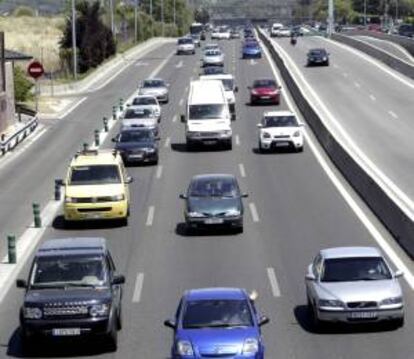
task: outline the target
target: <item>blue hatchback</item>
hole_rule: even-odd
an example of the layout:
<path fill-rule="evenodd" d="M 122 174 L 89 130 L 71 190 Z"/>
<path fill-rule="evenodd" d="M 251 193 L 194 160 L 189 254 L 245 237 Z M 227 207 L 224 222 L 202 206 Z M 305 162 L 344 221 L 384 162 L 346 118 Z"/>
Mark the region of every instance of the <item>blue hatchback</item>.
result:
<path fill-rule="evenodd" d="M 242 57 L 243 59 L 250 58 L 261 58 L 262 54 L 262 51 L 260 46 L 257 42 L 253 41 L 249 41 L 244 44 L 242 48 Z"/>
<path fill-rule="evenodd" d="M 174 320 L 165 320 L 164 325 L 174 329 L 174 340 L 171 355 L 173 359 L 191 358 L 222 357 L 230 359 L 264 359 L 264 347 L 261 335 L 261 326 L 269 322 L 268 317 L 260 316 L 256 310 L 254 303 L 245 290 L 236 288 L 206 288 L 186 291 L 179 304 Z"/>

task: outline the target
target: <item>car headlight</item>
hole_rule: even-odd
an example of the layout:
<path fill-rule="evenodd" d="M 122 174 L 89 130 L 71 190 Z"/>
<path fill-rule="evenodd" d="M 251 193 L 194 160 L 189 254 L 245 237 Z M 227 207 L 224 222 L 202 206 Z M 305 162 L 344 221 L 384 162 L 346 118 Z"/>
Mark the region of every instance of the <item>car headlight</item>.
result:
<path fill-rule="evenodd" d="M 180 356 L 193 356 L 194 354 L 194 352 L 191 344 L 190 341 L 185 340 L 181 340 L 177 342 L 177 351 Z"/>
<path fill-rule="evenodd" d="M 296 131 L 293 133 L 293 137 L 299 137 L 300 135 L 300 131 Z"/>
<path fill-rule="evenodd" d="M 318 303 L 318 306 L 321 307 L 327 307 L 338 308 L 342 308 L 344 307 L 343 303 L 339 300 L 328 300 L 320 299 Z"/>
<path fill-rule="evenodd" d="M 66 196 L 65 199 L 65 203 L 75 203 L 76 201 L 76 199 L 72 197 Z"/>
<path fill-rule="evenodd" d="M 23 311 L 23 315 L 25 319 L 41 319 L 43 314 L 41 309 L 36 307 L 24 307 Z"/>
<path fill-rule="evenodd" d="M 153 148 L 146 148 L 143 150 L 147 153 L 154 153 L 155 151 L 155 149 Z"/>
<path fill-rule="evenodd" d="M 258 352 L 259 348 L 259 343 L 257 339 L 253 338 L 248 338 L 244 341 L 243 348 L 243 354 L 254 354 Z"/>
<path fill-rule="evenodd" d="M 188 217 L 192 217 L 199 218 L 204 217 L 204 214 L 200 213 L 201 212 L 192 211 L 190 212 L 188 212 L 187 215 Z"/>
<path fill-rule="evenodd" d="M 125 195 L 124 194 L 120 194 L 118 195 L 110 196 L 110 200 L 113 201 L 121 201 L 125 199 Z"/>
<path fill-rule="evenodd" d="M 401 304 L 403 301 L 402 297 L 389 297 L 391 298 L 387 298 L 383 300 L 382 300 L 380 304 L 383 305 L 388 305 Z"/>
<path fill-rule="evenodd" d="M 258 95 L 258 92 L 256 90 L 252 90 L 251 94 L 252 93 L 254 95 Z"/>
<path fill-rule="evenodd" d="M 263 132 L 262 135 L 262 137 L 267 139 L 271 138 L 271 135 L 267 132 Z"/>
<path fill-rule="evenodd" d="M 221 137 L 228 137 L 232 135 L 232 131 L 230 130 L 225 130 L 220 133 Z"/>
<path fill-rule="evenodd" d="M 232 209 L 228 210 L 225 214 L 225 216 L 238 216 L 242 213 L 239 210 L 235 209 Z"/>
<path fill-rule="evenodd" d="M 90 316 L 96 318 L 94 317 L 98 317 L 107 316 L 109 312 L 109 305 L 107 304 L 95 304 L 90 307 L 89 312 Z"/>
<path fill-rule="evenodd" d="M 327 57 L 323 57 L 323 61 L 326 61 L 327 59 Z"/>

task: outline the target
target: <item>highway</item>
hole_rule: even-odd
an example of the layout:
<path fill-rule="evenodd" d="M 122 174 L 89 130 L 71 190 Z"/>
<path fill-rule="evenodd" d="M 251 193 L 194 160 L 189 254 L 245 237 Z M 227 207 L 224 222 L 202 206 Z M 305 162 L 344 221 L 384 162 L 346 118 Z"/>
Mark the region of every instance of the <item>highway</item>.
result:
<path fill-rule="evenodd" d="M 154 358 L 161 359 L 169 357 L 172 333 L 162 325 L 164 319 L 172 317 L 184 289 L 211 286 L 237 286 L 259 291 L 257 305 L 260 311 L 270 317 L 272 323 L 262 328 L 268 358 L 277 359 L 406 359 L 411 357 L 414 347 L 412 339 L 414 302 L 411 288 L 402 281 L 406 299 L 406 324 L 402 329 L 394 330 L 377 326 L 335 330 L 331 333 L 317 334 L 312 331 L 305 305 L 304 276 L 306 267 L 320 248 L 344 245 L 377 245 L 370 233 L 337 189 L 320 164 L 323 154 L 315 155 L 307 141 L 304 153 L 258 154 L 256 125 L 264 111 L 273 107 L 249 106 L 247 86 L 259 77 L 274 77 L 266 58 L 257 61 L 240 60 L 240 40 L 221 42 L 226 54 L 226 70 L 235 74 L 239 91 L 237 95 L 237 119 L 233 124 L 234 142 L 233 151 L 203 151 L 185 152 L 184 129 L 178 118 L 184 110 L 186 92 L 191 78 L 195 79 L 200 71 L 199 56 L 170 57 L 158 75 L 171 83 L 169 104 L 163 107 L 159 166 L 129 167 L 128 171 L 133 176 L 131 216 L 128 227 L 114 228 L 105 224 L 64 229 L 59 214 L 43 238 L 97 236 L 106 237 L 119 271 L 127 277 L 123 302 L 124 324 L 117 353 L 102 353 L 99 343 L 94 345 L 42 346 L 31 357 L 45 357 Z M 170 44 L 146 56 L 147 68 L 130 68 L 106 89 L 90 98 L 62 123 L 54 124 L 48 133 L 31 150 L 20 157 L 14 171 L 20 170 L 21 196 L 13 200 L 23 207 L 13 215 L 19 218 L 29 218 L 24 200 L 31 191 L 44 201 L 50 196 L 54 178 L 62 177 L 70 157 L 85 139 L 90 140 L 92 131 L 117 98 L 126 96 L 174 49 Z M 178 197 L 186 188 L 194 173 L 225 172 L 237 175 L 243 192 L 247 192 L 244 234 L 214 233 L 184 236 L 182 229 L 182 204 Z M 18 311 L 24 293 L 13 288 L 0 306 L 0 357 L 25 357 L 18 336 Z M 341 90 L 340 83 L 351 80 L 331 81 L 330 73 L 336 68 L 311 70 L 324 86 L 331 86 L 331 93 Z M 299 63 L 307 45 L 313 46 L 319 39 L 300 40 L 298 48 L 289 50 Z M 11 197 L 18 187 L 13 182 L 13 169 L 5 169 L 1 174 L 11 187 L 7 195 Z M 409 103 L 394 110 L 409 112 L 413 105 Z M 345 182 L 328 163 L 340 183 L 351 191 Z M 388 234 L 373 218 L 372 220 L 386 239 Z M 352 191 L 350 196 L 371 216 Z M 340 67 L 346 67 L 332 50 L 333 57 Z M 367 116 L 367 127 L 374 127 L 373 117 Z M 2 203 L 1 208 L 3 219 L 8 210 Z M 407 154 L 406 162 L 412 166 L 413 159 Z M 284 97 L 280 109 L 288 108 Z M 375 111 L 381 106 L 379 102 L 370 108 Z M 24 277 L 29 269 L 27 265 L 20 277 Z M 356 102 L 352 109 L 363 109 Z M 340 108 L 351 107 L 349 101 Z M 362 120 L 351 116 L 350 121 Z M 108 140 L 104 147 L 112 146 Z"/>
<path fill-rule="evenodd" d="M 414 112 L 414 104 L 412 100 L 414 91 L 414 82 L 401 75 L 392 76 L 389 72 L 384 71 L 373 65 L 372 60 L 367 56 L 362 57 L 358 56 L 356 51 L 349 51 L 348 47 L 320 37 L 305 37 L 299 39 L 297 46 L 291 46 L 288 39 L 275 40 L 293 61 L 298 70 L 332 115 L 358 147 L 394 184 L 412 200 L 414 199 L 414 189 L 412 185 L 414 178 L 414 163 L 412 138 L 414 134 L 414 124 L 411 117 Z M 306 53 L 312 48 L 325 47 L 330 54 L 330 60 L 331 64 L 328 68 L 306 67 Z"/>

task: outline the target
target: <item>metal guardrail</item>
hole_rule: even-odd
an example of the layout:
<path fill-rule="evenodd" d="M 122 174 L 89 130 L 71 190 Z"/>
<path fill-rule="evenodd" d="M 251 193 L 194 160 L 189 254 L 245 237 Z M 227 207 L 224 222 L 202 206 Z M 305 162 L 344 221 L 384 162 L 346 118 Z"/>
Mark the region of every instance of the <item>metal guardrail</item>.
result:
<path fill-rule="evenodd" d="M 409 256 L 414 259 L 414 223 L 406 213 L 389 197 L 385 191 L 364 169 L 348 152 L 328 129 L 319 115 L 302 91 L 287 67 L 282 58 L 276 50 L 269 39 L 260 31 L 258 31 L 260 38 L 268 49 L 284 80 L 298 108 L 309 125 L 321 145 L 331 160 L 340 171 L 344 177 L 361 197 L 374 213 L 390 232 L 396 240 Z"/>
<path fill-rule="evenodd" d="M 8 152 L 12 150 L 21 142 L 31 133 L 35 130 L 38 125 L 38 118 L 35 112 L 31 110 L 21 108 L 19 113 L 25 114 L 34 117 L 26 123 L 25 126 L 10 136 L 6 138 L 6 136 L 2 134 L 0 141 L 0 156 L 4 156 Z"/>

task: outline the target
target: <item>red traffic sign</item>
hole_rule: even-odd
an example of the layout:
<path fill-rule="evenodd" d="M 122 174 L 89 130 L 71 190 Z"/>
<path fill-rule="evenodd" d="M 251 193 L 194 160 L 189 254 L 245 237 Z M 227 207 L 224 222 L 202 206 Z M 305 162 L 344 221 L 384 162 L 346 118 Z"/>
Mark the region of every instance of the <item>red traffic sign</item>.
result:
<path fill-rule="evenodd" d="M 40 77 L 44 74 L 44 70 L 43 66 L 40 62 L 36 61 L 34 61 L 30 63 L 28 67 L 28 73 L 32 78 L 36 79 Z"/>

